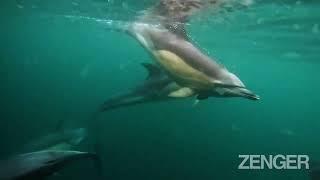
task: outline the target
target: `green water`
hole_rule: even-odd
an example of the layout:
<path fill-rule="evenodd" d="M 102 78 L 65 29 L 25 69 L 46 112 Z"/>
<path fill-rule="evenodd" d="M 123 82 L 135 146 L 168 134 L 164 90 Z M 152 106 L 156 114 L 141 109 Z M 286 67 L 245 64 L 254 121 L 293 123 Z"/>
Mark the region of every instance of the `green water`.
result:
<path fill-rule="evenodd" d="M 320 50 L 320 2 L 310 0 L 288 1 L 258 1 L 247 9 L 205 17 L 200 16 L 193 19 L 187 27 L 191 37 L 200 48 L 240 77 L 248 87 L 261 96 L 261 100 L 256 102 L 235 98 L 231 99 L 211 98 L 194 105 L 194 99 L 139 105 L 107 112 L 100 117 L 96 129 L 90 132 L 95 134 L 95 139 L 89 137 L 79 150 L 92 150 L 91 144 L 95 144 L 98 136 L 99 153 L 103 160 L 105 179 L 119 180 L 130 179 L 181 179 L 185 180 L 212 179 L 288 179 L 293 180 L 308 179 L 308 173 L 304 170 L 238 170 L 239 154 L 308 154 L 312 160 L 320 160 L 319 148 L 320 114 L 319 54 Z M 65 17 L 71 15 L 75 17 L 83 16 L 122 22 L 131 21 L 139 11 L 151 6 L 156 1 L 100 1 L 96 0 L 60 1 L 33 1 L 1 2 L 0 13 L 1 17 L 0 40 L 0 101 L 1 105 L 0 138 L 0 157 L 4 158 L 16 152 L 31 139 L 52 132 L 59 120 L 66 118 L 68 127 L 86 127 L 92 114 L 103 101 L 134 86 L 146 77 L 146 73 L 139 63 L 152 61 L 144 49 L 132 38 L 122 33 L 108 30 L 105 24 L 92 19 Z M 80 163 L 70 167 L 51 179 L 88 179 L 95 175 L 90 164 Z"/>

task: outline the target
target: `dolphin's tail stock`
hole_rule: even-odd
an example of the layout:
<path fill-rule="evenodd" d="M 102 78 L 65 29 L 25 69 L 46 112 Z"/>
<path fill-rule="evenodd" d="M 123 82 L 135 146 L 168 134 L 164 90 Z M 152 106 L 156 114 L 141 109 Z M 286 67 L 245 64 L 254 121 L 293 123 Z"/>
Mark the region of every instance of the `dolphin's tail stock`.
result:
<path fill-rule="evenodd" d="M 124 107 L 131 106 L 142 103 L 143 103 L 149 100 L 148 99 L 146 96 L 142 96 L 138 93 L 127 93 L 129 94 L 120 95 L 109 99 L 104 102 L 100 107 L 99 111 L 102 112 L 108 111 L 114 109 Z"/>

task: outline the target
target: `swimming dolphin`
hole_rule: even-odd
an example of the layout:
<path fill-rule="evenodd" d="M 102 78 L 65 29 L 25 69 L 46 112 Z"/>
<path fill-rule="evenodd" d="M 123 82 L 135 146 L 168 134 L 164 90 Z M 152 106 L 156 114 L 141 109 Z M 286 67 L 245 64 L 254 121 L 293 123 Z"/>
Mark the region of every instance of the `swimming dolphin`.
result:
<path fill-rule="evenodd" d="M 97 161 L 99 160 L 96 154 L 86 152 L 74 151 L 59 151 L 50 150 L 46 151 L 41 151 L 24 154 L 21 154 L 16 156 L 0 162 L 0 180 L 39 180 L 44 179 L 49 176 L 55 173 L 66 165 L 76 160 L 82 159 L 86 159 L 88 158 Z"/>
<path fill-rule="evenodd" d="M 30 152 L 42 150 L 49 150 L 47 149 L 56 150 L 72 150 L 74 146 L 78 145 L 79 144 L 86 138 L 87 134 L 87 130 L 84 128 L 79 128 L 75 129 L 63 130 L 52 133 L 34 140 L 29 143 L 28 143 L 22 148 L 24 153 L 25 152 Z"/>
<path fill-rule="evenodd" d="M 148 11 L 145 15 L 140 17 L 136 22 L 132 23 L 123 29 L 140 42 L 140 43 L 150 54 L 156 62 L 166 73 L 170 78 L 180 86 L 179 89 L 171 91 L 167 96 L 174 97 L 184 97 L 197 96 L 198 99 L 205 99 L 211 96 L 228 97 L 243 97 L 252 100 L 258 100 L 259 97 L 246 88 L 242 81 L 234 74 L 230 72 L 224 67 L 202 52 L 190 42 L 185 29 L 185 24 L 193 13 L 200 10 L 209 5 L 219 5 L 223 1 L 215 0 L 160 0 L 160 3 Z"/>
<path fill-rule="evenodd" d="M 167 75 L 164 71 L 157 66 L 149 63 L 142 63 L 141 65 L 148 71 L 148 75 L 146 79 L 139 85 L 131 90 L 127 93 L 117 96 L 111 98 L 105 101 L 100 107 L 99 112 L 107 111 L 113 109 L 124 107 L 131 106 L 143 103 L 163 101 L 175 99 L 178 99 L 174 97 L 170 97 L 169 94 L 173 91 L 180 89 L 181 87 L 176 83 L 169 77 Z"/>

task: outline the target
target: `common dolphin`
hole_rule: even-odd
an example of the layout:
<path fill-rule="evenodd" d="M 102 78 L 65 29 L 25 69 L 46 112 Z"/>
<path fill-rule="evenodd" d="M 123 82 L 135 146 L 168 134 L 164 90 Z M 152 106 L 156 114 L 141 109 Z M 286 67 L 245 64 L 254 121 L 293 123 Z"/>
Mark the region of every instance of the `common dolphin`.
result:
<path fill-rule="evenodd" d="M 79 144 L 86 138 L 87 134 L 87 130 L 84 128 L 75 128 L 77 129 L 73 129 L 63 130 L 48 134 L 44 136 L 34 140 L 29 143 L 28 143 L 22 148 L 24 153 L 25 152 L 30 152 L 42 150 L 49 150 L 47 149 L 56 150 L 69 150 L 73 149 L 73 147 Z"/>
<path fill-rule="evenodd" d="M 156 62 L 167 74 L 171 78 L 181 87 L 177 90 L 175 90 L 168 94 L 170 97 L 184 97 L 197 96 L 198 99 L 205 99 L 211 96 L 228 97 L 243 97 L 252 100 L 258 100 L 259 97 L 246 88 L 242 81 L 234 74 L 230 72 L 224 67 L 202 52 L 195 46 L 191 42 L 188 37 L 185 28 L 185 24 L 193 13 L 200 10 L 209 5 L 219 5 L 224 1 L 218 0 L 162 0 L 153 8 L 149 10 L 135 22 L 129 25 L 123 29 L 139 41 L 142 46 L 148 51 Z"/>
<path fill-rule="evenodd" d="M 146 79 L 140 84 L 136 87 L 131 90 L 127 93 L 113 97 L 105 101 L 100 107 L 99 112 L 107 111 L 113 109 L 124 107 L 131 106 L 143 103 L 163 101 L 174 99 L 178 98 L 168 96 L 173 91 L 180 89 L 181 87 L 176 83 L 169 77 L 167 75 L 164 71 L 157 66 L 149 63 L 141 63 L 142 66 L 148 71 L 148 75 Z"/>
<path fill-rule="evenodd" d="M 147 78 L 140 84 L 136 87 L 132 89 L 128 92 L 108 99 L 100 106 L 98 112 L 103 112 L 119 108 L 137 105 L 139 104 L 157 102 L 173 100 L 184 99 L 189 97 L 176 97 L 172 95 L 172 91 L 173 92 L 181 88 L 177 83 L 164 72 L 161 68 L 156 65 L 149 63 L 141 63 L 142 66 L 147 70 L 148 74 Z M 229 96 L 218 94 L 215 95 L 215 97 L 236 97 L 229 94 Z"/>
<path fill-rule="evenodd" d="M 89 158 L 99 162 L 99 159 L 96 154 L 86 152 L 74 151 L 60 151 L 49 150 L 45 151 L 41 151 L 24 154 L 21 154 L 16 156 L 0 162 L 0 180 L 39 180 L 44 179 L 49 176 L 55 173 L 66 165 L 76 160 Z"/>

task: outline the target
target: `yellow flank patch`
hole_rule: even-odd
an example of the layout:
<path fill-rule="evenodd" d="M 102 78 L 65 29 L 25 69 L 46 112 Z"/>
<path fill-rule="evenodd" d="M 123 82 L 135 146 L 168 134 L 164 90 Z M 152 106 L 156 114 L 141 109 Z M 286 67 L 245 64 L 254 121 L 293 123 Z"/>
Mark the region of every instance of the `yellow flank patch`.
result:
<path fill-rule="evenodd" d="M 159 51 L 154 51 L 154 54 L 159 64 L 175 78 L 177 82 L 184 86 L 193 87 L 191 88 L 200 89 L 207 89 L 211 88 L 213 84 L 212 85 L 213 80 L 202 72 L 194 68 L 188 64 L 180 57 L 174 53 L 171 52 L 166 50 L 157 50 Z"/>

